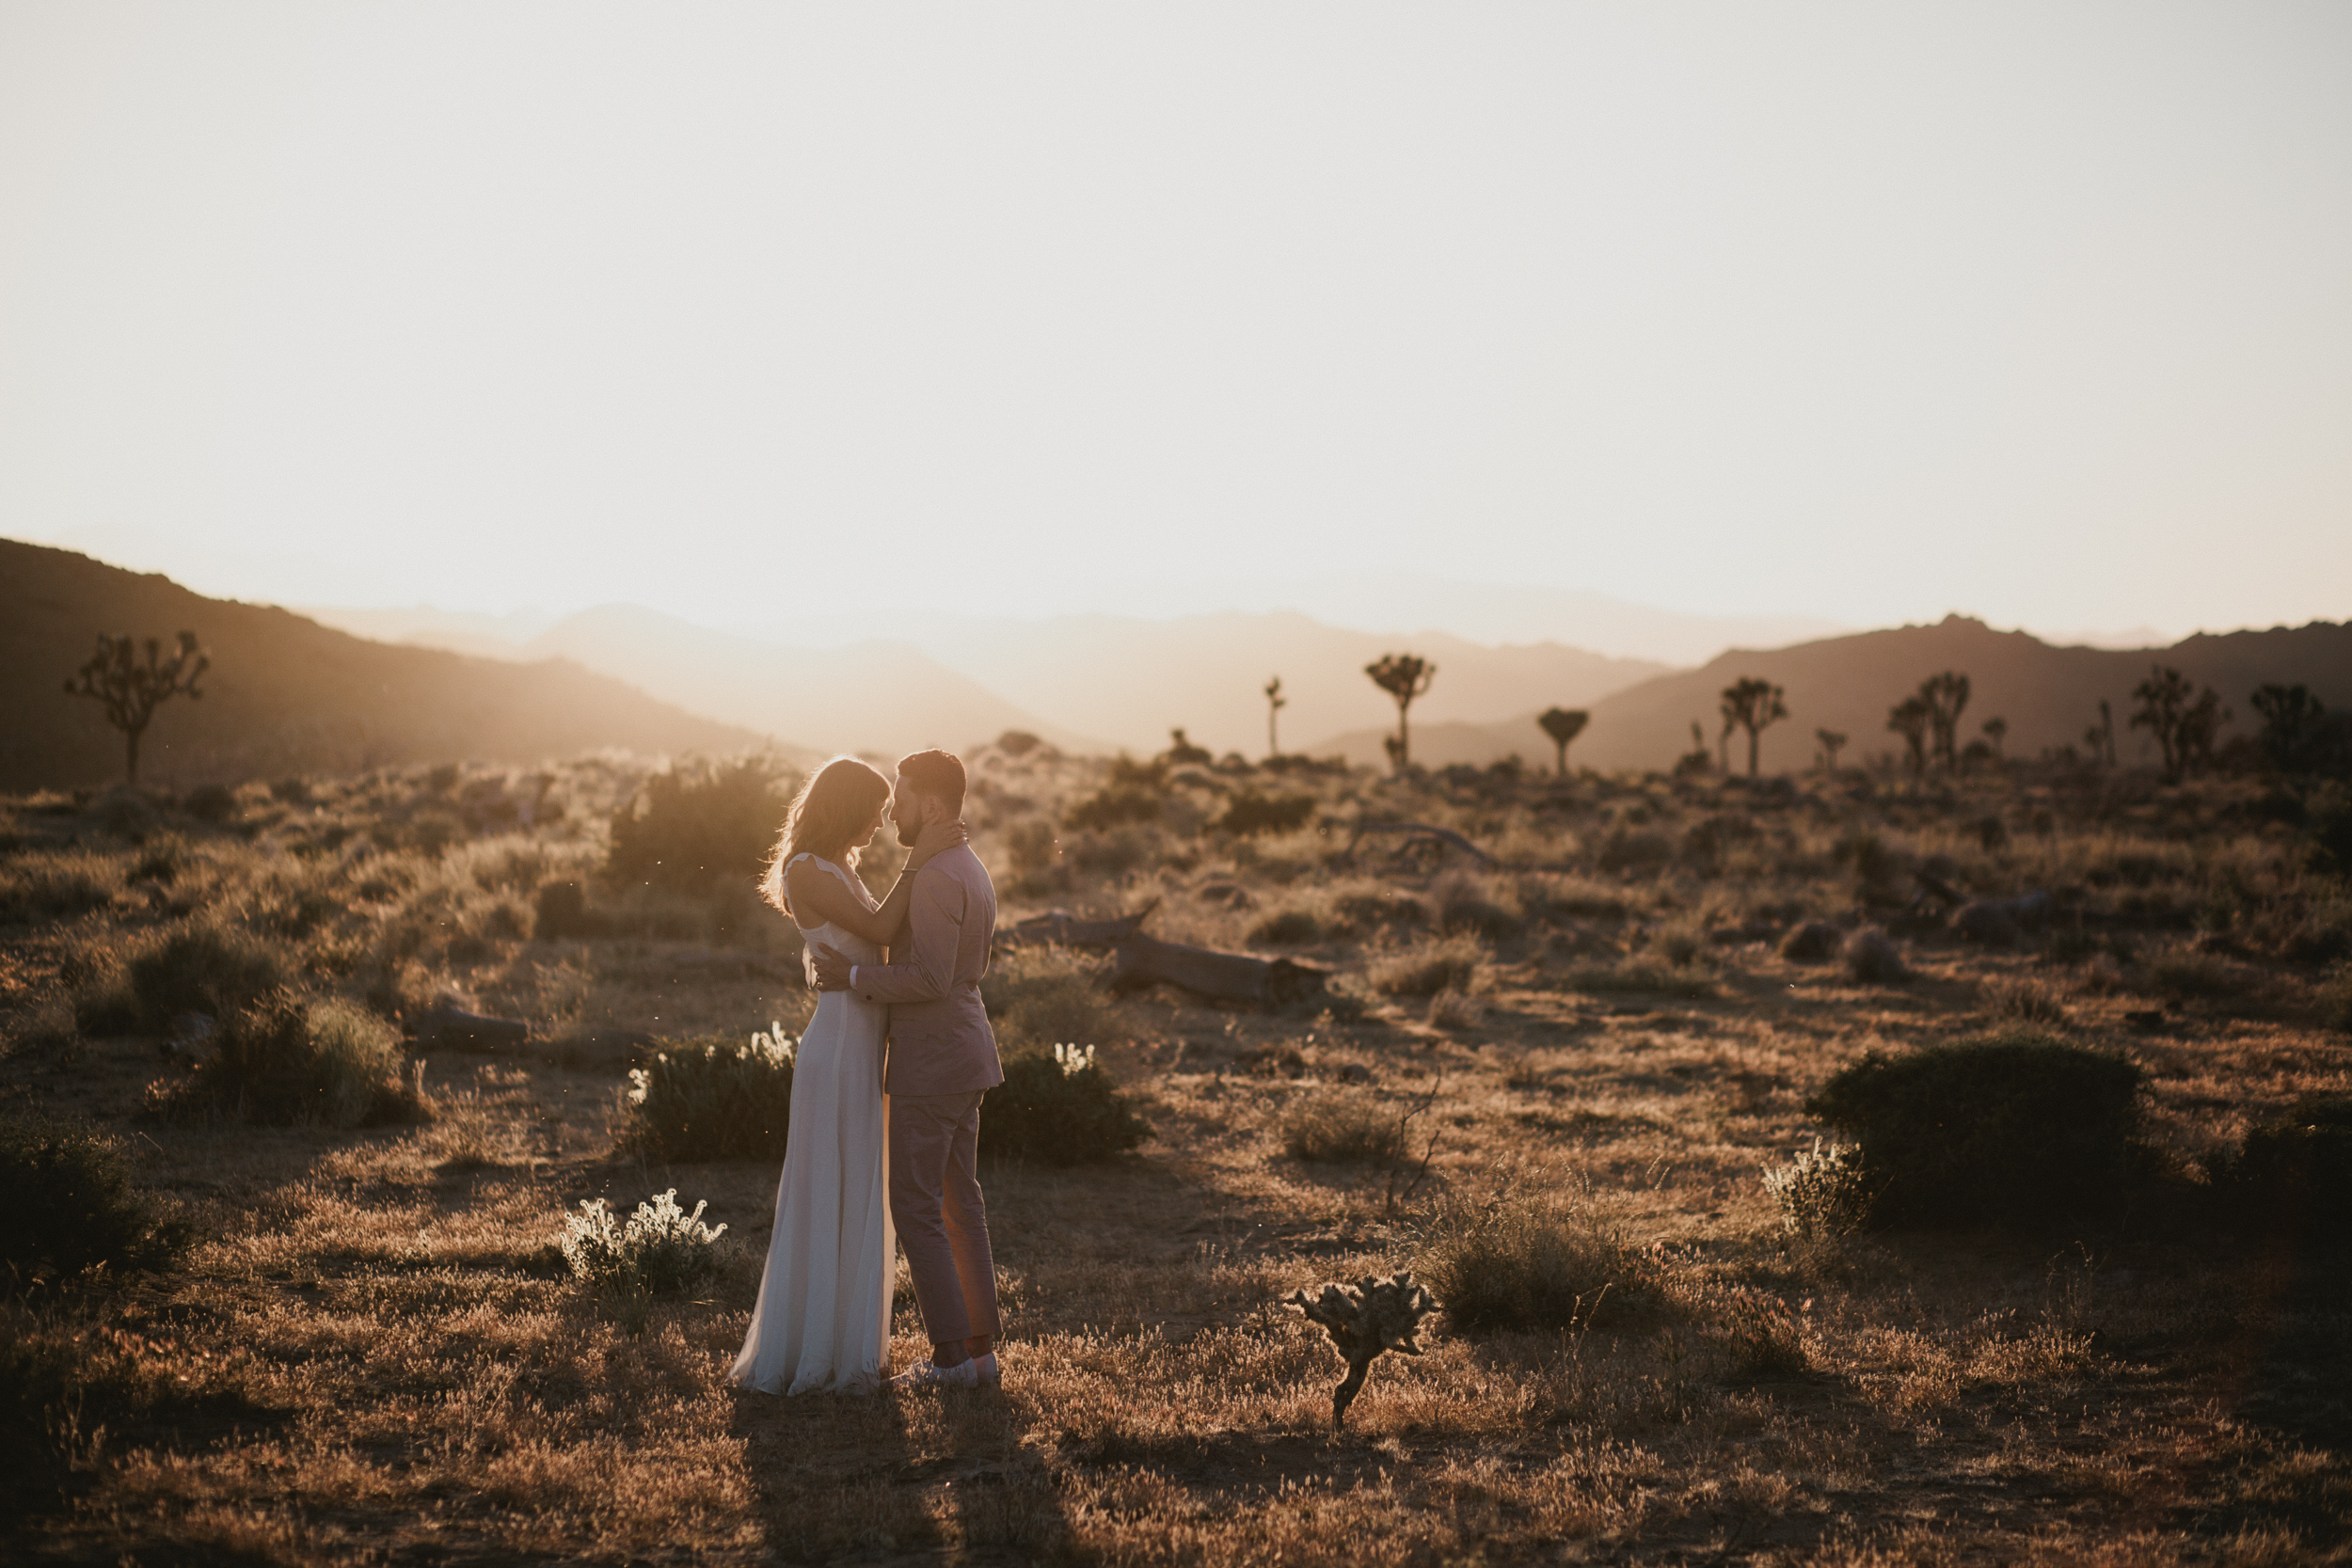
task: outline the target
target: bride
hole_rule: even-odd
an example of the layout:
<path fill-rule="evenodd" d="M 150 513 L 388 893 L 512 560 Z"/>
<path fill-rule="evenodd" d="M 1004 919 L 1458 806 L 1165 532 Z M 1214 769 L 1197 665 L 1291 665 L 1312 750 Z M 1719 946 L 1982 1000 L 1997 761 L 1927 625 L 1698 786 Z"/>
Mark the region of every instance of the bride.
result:
<path fill-rule="evenodd" d="M 792 1085 L 788 1135 L 770 1252 L 745 1343 L 729 1374 L 732 1384 L 769 1392 L 869 1392 L 881 1386 L 888 1352 L 896 1249 L 887 1195 L 883 1067 L 887 1009 L 839 990 L 823 992 L 800 1042 Z M 853 873 L 859 850 L 869 844 L 883 822 L 892 784 L 863 761 L 838 756 L 814 774 L 795 800 L 761 890 L 769 902 L 793 918 L 808 944 L 821 942 L 864 964 L 882 961 L 882 947 L 904 924 L 916 868 L 966 836 L 961 824 L 933 824 L 912 845 L 909 863 L 880 906 Z"/>

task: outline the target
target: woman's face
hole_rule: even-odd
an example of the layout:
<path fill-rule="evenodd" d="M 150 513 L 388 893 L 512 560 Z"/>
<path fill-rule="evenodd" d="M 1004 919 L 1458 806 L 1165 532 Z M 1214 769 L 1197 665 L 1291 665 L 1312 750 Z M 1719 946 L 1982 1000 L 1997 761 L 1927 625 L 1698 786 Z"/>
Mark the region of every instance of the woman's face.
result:
<path fill-rule="evenodd" d="M 861 849 L 869 847 L 884 822 L 887 808 L 886 803 L 874 809 L 870 818 L 854 838 L 854 846 Z"/>

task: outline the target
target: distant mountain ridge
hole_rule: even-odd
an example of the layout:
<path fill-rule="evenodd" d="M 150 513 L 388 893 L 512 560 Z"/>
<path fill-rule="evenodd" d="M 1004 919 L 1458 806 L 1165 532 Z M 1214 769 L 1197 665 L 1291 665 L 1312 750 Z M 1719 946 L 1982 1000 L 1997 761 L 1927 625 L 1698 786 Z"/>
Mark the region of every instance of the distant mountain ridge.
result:
<path fill-rule="evenodd" d="M 2009 721 L 2004 750 L 2016 757 L 2079 741 L 2103 698 L 2112 705 L 2119 754 L 2130 760 L 2153 752 L 2145 731 L 2128 729 L 2132 689 L 2158 664 L 2179 669 L 2195 683 L 2213 686 L 2237 717 L 2223 737 L 2258 728 L 2248 696 L 2263 683 L 2304 684 L 2336 712 L 2352 708 L 2352 624 L 2329 623 L 2194 636 L 2164 648 L 2127 650 L 2051 646 L 2027 633 L 1997 631 L 1974 619 L 1955 615 L 1934 625 L 1888 628 L 1772 650 L 1729 652 L 1696 669 L 1659 676 L 1591 705 L 1591 724 L 1570 750 L 1570 762 L 1603 768 L 1665 768 L 1691 747 L 1690 724 L 1697 720 L 1711 749 L 1720 734 L 1719 691 L 1739 678 L 1750 675 L 1784 686 L 1790 717 L 1764 731 L 1758 755 L 1764 771 L 1796 770 L 1811 765 L 1821 727 L 1848 736 L 1843 760 L 1852 763 L 1902 745 L 1885 727 L 1889 709 L 1929 676 L 1947 669 L 1969 674 L 1973 694 L 1962 720 L 1962 740 L 1977 737 L 1983 721 L 1998 715 Z M 1549 760 L 1553 749 L 1537 729 L 1531 712 L 1499 723 L 1415 726 L 1414 760 L 1429 765 L 1489 762 L 1515 752 L 1531 761 Z M 1370 764 L 1383 761 L 1379 740 L 1391 729 L 1367 728 L 1334 739 L 1331 752 Z M 1744 731 L 1733 744 L 1734 766 L 1744 767 Z"/>
<path fill-rule="evenodd" d="M 123 744 L 96 702 L 65 695 L 63 683 L 90 655 L 98 632 L 170 639 L 183 628 L 197 632 L 213 659 L 199 699 L 174 698 L 159 707 L 142 746 L 141 781 L 168 786 L 457 759 L 525 764 L 612 746 L 656 754 L 732 753 L 772 744 L 764 734 L 698 717 L 563 658 L 516 663 L 366 641 L 277 608 L 202 597 L 159 575 L 133 573 L 71 551 L 0 539 L 0 790 L 103 785 L 122 777 Z"/>

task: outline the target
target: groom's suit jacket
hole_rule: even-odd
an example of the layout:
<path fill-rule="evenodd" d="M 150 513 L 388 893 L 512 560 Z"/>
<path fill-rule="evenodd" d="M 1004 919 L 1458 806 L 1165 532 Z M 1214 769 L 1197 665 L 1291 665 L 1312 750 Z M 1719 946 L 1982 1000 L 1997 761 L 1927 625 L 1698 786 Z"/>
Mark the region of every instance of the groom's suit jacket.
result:
<path fill-rule="evenodd" d="M 1003 1070 L 977 984 L 989 963 L 997 907 L 993 885 L 985 867 L 966 846 L 941 852 L 917 872 L 907 924 L 891 941 L 892 963 L 857 965 L 852 971 L 852 990 L 864 999 L 890 1008 L 884 1091 L 904 1096 L 983 1091 L 1003 1082 Z"/>

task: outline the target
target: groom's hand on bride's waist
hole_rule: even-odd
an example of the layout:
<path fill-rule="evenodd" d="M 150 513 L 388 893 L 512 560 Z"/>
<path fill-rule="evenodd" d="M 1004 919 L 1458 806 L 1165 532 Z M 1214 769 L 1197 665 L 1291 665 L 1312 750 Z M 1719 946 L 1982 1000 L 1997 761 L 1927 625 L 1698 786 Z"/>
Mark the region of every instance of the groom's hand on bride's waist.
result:
<path fill-rule="evenodd" d="M 851 963 L 847 958 L 833 948 L 822 944 L 812 944 L 812 963 L 818 989 L 821 990 L 845 990 L 850 988 Z"/>

